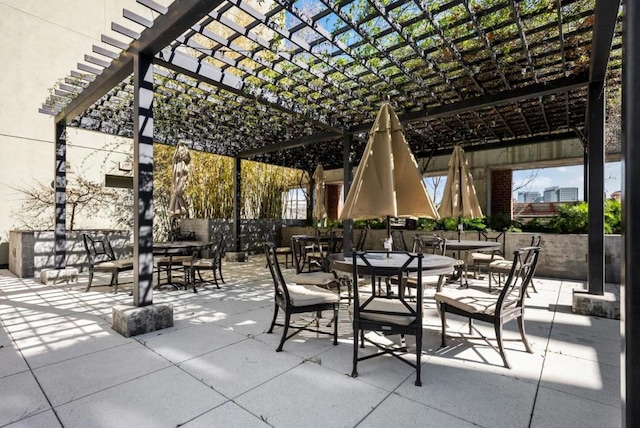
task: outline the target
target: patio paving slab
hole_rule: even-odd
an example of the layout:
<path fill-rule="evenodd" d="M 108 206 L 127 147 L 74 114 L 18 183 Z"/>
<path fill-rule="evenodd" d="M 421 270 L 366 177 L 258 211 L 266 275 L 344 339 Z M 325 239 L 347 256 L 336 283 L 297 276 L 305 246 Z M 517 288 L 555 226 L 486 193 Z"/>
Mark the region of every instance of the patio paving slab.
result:
<path fill-rule="evenodd" d="M 363 419 L 389 395 L 390 393 L 310 361 L 307 361 L 276 377 L 235 399 L 238 404 L 264 419 L 271 425 L 277 427 L 337 427 L 354 426 Z"/>
<path fill-rule="evenodd" d="M 110 427 L 132 427 L 141 428 L 174 427 L 189 421 L 224 403 L 226 399 L 174 365 L 165 369 L 151 373 L 141 377 L 57 407 L 56 411 L 65 428 Z"/>
<path fill-rule="evenodd" d="M 150 350 L 132 342 L 105 350 L 48 365 L 34 370 L 34 375 L 53 406 L 57 406 L 109 388 L 167 367 L 172 364 L 165 359 Z M 74 379 L 72 383 L 67 379 Z"/>
<path fill-rule="evenodd" d="M 49 410 L 38 414 L 21 420 L 6 426 L 6 428 L 35 428 L 33 427 L 42 428 L 63 428 L 52 410 Z"/>
<path fill-rule="evenodd" d="M 552 389 L 541 387 L 539 390 L 530 427 L 535 428 L 560 427 L 601 428 L 616 428 L 622 426 L 621 416 L 622 411 L 620 406 L 610 406 Z"/>
<path fill-rule="evenodd" d="M 351 323 L 344 303 L 340 308 L 339 345 L 333 347 L 331 337 L 304 332 L 286 341 L 283 352 L 275 353 L 283 329 L 277 326 L 273 334 L 266 334 L 273 314 L 273 284 L 261 256 L 246 263 L 224 263 L 225 285 L 200 288 L 195 294 L 190 290 L 154 290 L 154 302 L 171 302 L 178 317 L 174 327 L 127 339 L 111 330 L 111 307 L 117 303 L 131 303 L 130 285 L 123 284 L 115 295 L 108 286 L 98 286 L 85 293 L 86 274 L 81 274 L 79 284 L 45 286 L 32 279 L 20 279 L 0 269 L 0 426 L 43 427 L 120 427 L 231 426 L 248 427 L 337 426 L 434 425 L 448 427 L 478 426 L 483 427 L 620 426 L 620 323 L 571 313 L 571 292 L 585 283 L 536 277 L 537 291 L 527 300 L 526 327 L 535 354 L 525 353 L 515 323 L 505 325 L 507 355 L 514 368 L 505 369 L 498 353 L 478 337 L 469 337 L 466 318 L 448 317 L 449 348 L 440 349 L 440 323 L 431 288 L 426 291 L 423 348 L 422 387 L 414 386 L 415 370 L 388 355 L 359 363 L 359 378 L 351 378 L 353 344 Z M 478 321 L 475 325 L 495 344 L 493 328 Z M 60 423 L 48 404 L 53 401 Z M 369 345 L 362 353 L 375 352 Z M 108 275 L 96 283 L 108 283 Z M 472 286 L 483 286 L 481 282 L 472 281 Z M 414 338 L 407 337 L 410 349 Z"/>
<path fill-rule="evenodd" d="M 14 375 L 4 377 L 0 379 L 0 426 L 21 420 L 42 412 L 51 408 L 45 395 L 30 372 L 22 372 Z"/>

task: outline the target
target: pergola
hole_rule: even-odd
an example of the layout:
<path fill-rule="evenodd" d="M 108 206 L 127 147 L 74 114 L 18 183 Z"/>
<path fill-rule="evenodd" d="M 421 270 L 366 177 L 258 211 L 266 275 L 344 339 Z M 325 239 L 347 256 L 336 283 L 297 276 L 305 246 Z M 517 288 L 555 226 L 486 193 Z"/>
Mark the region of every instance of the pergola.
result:
<path fill-rule="evenodd" d="M 469 152 L 578 137 L 585 146 L 589 209 L 589 293 L 604 293 L 604 123 L 607 86 L 633 88 L 639 84 L 626 74 L 622 85 L 622 17 L 619 0 L 342 0 L 279 0 L 251 2 L 240 0 L 180 0 L 165 6 L 150 0 L 136 0 L 146 13 L 123 12 L 130 25 L 111 24 L 118 37 L 103 35 L 102 42 L 54 90 L 40 110 L 56 117 L 56 268 L 65 265 L 65 126 L 72 126 L 134 138 L 134 196 L 139 208 L 134 224 L 135 306 L 152 304 L 153 142 L 175 145 L 185 138 L 193 149 L 235 157 L 236 172 L 235 238 L 239 248 L 240 160 L 247 159 L 312 171 L 319 162 L 327 168 L 344 168 L 346 189 L 349 184 L 351 167 L 360 159 L 370 123 L 381 103 L 390 99 L 405 126 L 406 136 L 417 158 L 449 153 L 457 143 Z M 635 2 L 628 2 L 626 26 L 634 32 L 635 15 Z M 635 73 L 634 45 L 625 56 L 625 64 Z M 627 409 L 628 424 L 640 421 L 640 411 Z M 627 284 L 638 276 L 632 266 L 625 269 Z M 627 301 L 639 302 L 640 292 L 627 292 Z M 629 380 L 640 366 L 637 362 L 627 366 Z M 628 204 L 625 213 L 628 219 L 635 207 Z M 635 35 L 628 33 L 625 40 L 631 44 Z M 635 236 L 626 225 L 627 240 Z M 625 182 L 632 178 L 625 167 Z M 625 118 L 634 117 L 625 109 Z M 639 327 L 640 319 L 630 324 Z"/>

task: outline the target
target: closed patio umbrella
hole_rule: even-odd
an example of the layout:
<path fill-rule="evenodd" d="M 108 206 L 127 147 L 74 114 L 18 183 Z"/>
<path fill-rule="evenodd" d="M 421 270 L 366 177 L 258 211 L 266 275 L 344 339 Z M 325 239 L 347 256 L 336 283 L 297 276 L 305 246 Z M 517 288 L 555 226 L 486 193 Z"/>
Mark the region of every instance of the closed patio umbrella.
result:
<path fill-rule="evenodd" d="M 458 232 L 460 237 L 460 220 L 462 217 L 471 218 L 477 218 L 483 216 L 478 200 L 472 177 L 467 164 L 462 147 L 455 145 L 448 166 L 448 171 L 447 180 L 444 188 L 442 201 L 439 210 L 440 217 L 458 217 L 459 221 L 459 227 Z"/>
<path fill-rule="evenodd" d="M 321 164 L 318 164 L 313 175 L 313 178 L 315 182 L 315 197 L 313 209 L 313 216 L 319 223 L 323 221 L 328 216 L 325 203 L 325 191 L 324 174 L 324 170 Z"/>
<path fill-rule="evenodd" d="M 389 217 L 417 217 L 440 218 L 427 192 L 416 162 L 404 135 L 402 126 L 395 112 L 389 103 L 384 103 L 381 107 L 370 131 L 367 144 L 340 215 L 340 219 L 366 219 L 387 217 L 387 231 L 389 237 Z"/>
<path fill-rule="evenodd" d="M 188 215 L 187 205 L 184 196 L 188 178 L 190 159 L 189 149 L 184 141 L 179 141 L 173 156 L 172 187 L 169 209 L 169 216 L 171 220 L 172 233 L 177 227 L 177 220 Z"/>

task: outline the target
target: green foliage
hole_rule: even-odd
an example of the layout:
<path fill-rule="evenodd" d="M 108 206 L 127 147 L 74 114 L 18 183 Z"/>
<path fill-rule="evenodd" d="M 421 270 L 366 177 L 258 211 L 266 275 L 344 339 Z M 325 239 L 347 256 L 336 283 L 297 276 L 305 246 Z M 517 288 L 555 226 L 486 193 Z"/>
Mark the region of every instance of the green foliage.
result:
<path fill-rule="evenodd" d="M 215 155 L 203 152 L 191 151 L 191 159 L 189 177 L 185 197 L 192 217 L 201 218 L 221 218 L 228 219 L 233 217 L 233 158 Z M 249 161 L 242 161 L 242 197 L 244 202 L 241 208 L 241 217 L 246 218 L 282 218 L 282 199 L 284 191 L 290 186 L 300 182 L 302 171 Z M 175 147 L 157 144 L 154 147 L 154 204 L 158 228 L 168 230 L 169 222 L 168 209 L 172 185 L 172 160 Z"/>
<path fill-rule="evenodd" d="M 522 231 L 533 232 L 571 234 L 588 233 L 588 202 L 580 202 L 575 204 L 568 204 L 562 205 L 559 209 L 559 214 L 553 217 L 546 223 L 536 218 L 522 225 Z M 621 233 L 621 202 L 614 200 L 606 200 L 604 218 L 605 222 L 604 229 L 604 233 L 610 233 L 617 234 Z"/>
<path fill-rule="evenodd" d="M 548 227 L 556 233 L 587 233 L 588 229 L 588 204 L 585 202 L 581 202 L 576 204 L 565 204 L 560 206 L 558 215 L 550 220 Z"/>
<path fill-rule="evenodd" d="M 432 231 L 436 228 L 437 222 L 436 220 L 427 218 L 422 218 L 418 219 L 417 229 L 419 230 L 426 231 Z"/>
<path fill-rule="evenodd" d="M 607 199 L 605 202 L 605 233 L 612 234 L 620 234 L 622 230 L 621 219 L 622 215 L 621 208 L 621 201 L 612 199 Z"/>

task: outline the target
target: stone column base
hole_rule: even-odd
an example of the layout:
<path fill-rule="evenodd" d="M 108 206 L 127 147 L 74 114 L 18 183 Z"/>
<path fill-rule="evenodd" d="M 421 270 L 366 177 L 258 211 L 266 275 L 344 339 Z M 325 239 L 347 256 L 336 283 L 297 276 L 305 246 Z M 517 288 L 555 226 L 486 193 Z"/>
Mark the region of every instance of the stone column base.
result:
<path fill-rule="evenodd" d="M 572 312 L 584 315 L 590 315 L 599 317 L 620 320 L 620 302 L 616 295 L 610 292 L 606 292 L 602 295 L 588 294 L 590 293 L 580 290 L 573 290 L 573 295 Z"/>
<path fill-rule="evenodd" d="M 229 262 L 243 262 L 247 261 L 247 256 L 245 252 L 226 252 L 225 255 L 225 260 Z"/>
<path fill-rule="evenodd" d="M 49 285 L 54 285 L 58 283 L 64 282 L 69 283 L 76 283 L 78 280 L 78 268 L 64 268 L 62 269 L 45 269 L 41 270 L 40 275 L 40 280 L 42 284 Z"/>
<path fill-rule="evenodd" d="M 115 305 L 112 309 L 112 320 L 113 318 L 112 328 L 125 337 L 128 337 L 155 331 L 173 326 L 173 308 L 171 304 L 165 303 L 160 304 L 156 304 L 140 307 L 136 307 L 132 305 Z"/>

